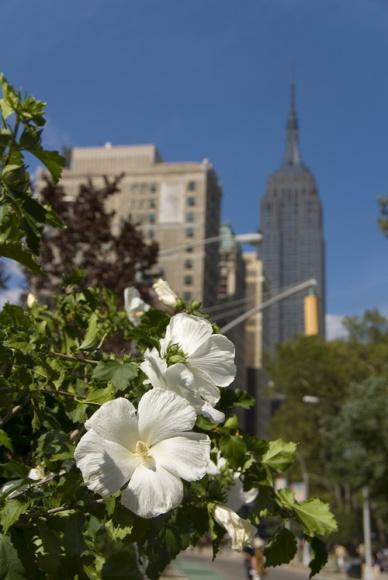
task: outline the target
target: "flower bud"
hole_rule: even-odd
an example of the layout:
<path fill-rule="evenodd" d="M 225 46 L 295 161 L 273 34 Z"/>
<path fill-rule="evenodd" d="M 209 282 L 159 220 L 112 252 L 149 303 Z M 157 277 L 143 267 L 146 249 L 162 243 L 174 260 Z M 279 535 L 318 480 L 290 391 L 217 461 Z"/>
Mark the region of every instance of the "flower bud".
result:
<path fill-rule="evenodd" d="M 165 280 L 159 279 L 153 284 L 153 288 L 160 302 L 166 305 L 171 307 L 175 307 L 178 297 Z"/>

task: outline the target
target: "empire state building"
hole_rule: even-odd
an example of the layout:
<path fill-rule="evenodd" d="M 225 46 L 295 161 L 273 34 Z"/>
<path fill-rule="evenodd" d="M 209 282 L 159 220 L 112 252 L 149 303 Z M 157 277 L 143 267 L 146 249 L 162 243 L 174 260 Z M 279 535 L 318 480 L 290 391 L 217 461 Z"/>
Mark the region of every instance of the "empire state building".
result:
<path fill-rule="evenodd" d="M 303 163 L 300 151 L 298 122 L 295 103 L 295 86 L 292 82 L 290 108 L 286 128 L 285 152 L 282 164 L 268 179 L 266 191 L 261 201 L 260 222 L 263 239 L 261 250 L 264 272 L 271 294 L 314 277 L 318 281 L 317 291 L 319 302 L 319 318 L 320 334 L 324 337 L 325 305 L 325 246 L 323 234 L 323 220 L 322 209 L 315 177 L 308 167 Z M 273 352 L 277 344 L 304 333 L 304 293 L 302 292 L 269 307 L 264 313 L 264 349 L 269 352 Z"/>

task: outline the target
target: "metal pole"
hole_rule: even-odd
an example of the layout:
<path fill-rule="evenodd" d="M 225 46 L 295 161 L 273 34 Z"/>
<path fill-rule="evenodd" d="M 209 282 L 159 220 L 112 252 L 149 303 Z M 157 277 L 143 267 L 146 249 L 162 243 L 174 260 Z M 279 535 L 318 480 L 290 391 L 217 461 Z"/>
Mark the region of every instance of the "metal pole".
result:
<path fill-rule="evenodd" d="M 159 252 L 158 257 L 164 257 L 169 256 L 184 251 L 188 248 L 202 246 L 221 241 L 225 235 L 220 233 L 219 235 L 195 241 L 189 241 L 182 245 L 177 246 L 172 248 L 167 248 Z M 259 244 L 262 240 L 262 235 L 258 233 L 249 233 L 247 234 L 238 234 L 234 236 L 235 240 L 241 243 L 245 243 L 255 245 Z"/>
<path fill-rule="evenodd" d="M 362 491 L 363 497 L 363 529 L 364 537 L 365 557 L 364 580 L 373 580 L 374 576 L 372 564 L 371 532 L 370 517 L 369 491 L 369 487 L 365 486 Z"/>
<path fill-rule="evenodd" d="M 265 301 L 261 304 L 249 310 L 245 313 L 230 322 L 220 329 L 222 333 L 226 332 L 231 329 L 243 322 L 253 315 L 274 304 L 305 289 L 317 286 L 317 281 L 314 279 L 310 279 L 291 287 L 283 291 L 269 299 Z"/>

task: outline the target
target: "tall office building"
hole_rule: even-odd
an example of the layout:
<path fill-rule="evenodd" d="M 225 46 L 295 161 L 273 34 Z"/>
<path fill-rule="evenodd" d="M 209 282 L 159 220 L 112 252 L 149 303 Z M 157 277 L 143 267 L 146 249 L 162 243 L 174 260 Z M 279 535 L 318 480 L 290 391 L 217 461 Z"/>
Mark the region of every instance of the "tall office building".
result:
<path fill-rule="evenodd" d="M 272 294 L 280 290 L 314 277 L 318 283 L 320 334 L 324 336 L 325 306 L 325 251 L 323 233 L 322 209 L 315 177 L 302 160 L 299 145 L 298 123 L 295 102 L 295 86 L 292 82 L 290 109 L 286 129 L 286 140 L 284 157 L 281 167 L 269 177 L 265 194 L 261 201 L 260 221 L 263 238 L 261 253 L 265 275 Z M 278 344 L 304 332 L 304 295 L 301 293 L 276 304 L 266 310 L 264 316 L 264 324 L 266 339 L 266 350 L 272 352 Z"/>
<path fill-rule="evenodd" d="M 127 146 L 112 146 L 108 144 L 103 147 L 76 147 L 67 152 L 68 163 L 63 172 L 61 183 L 69 199 L 74 199 L 81 184 L 90 178 L 96 187 L 103 186 L 105 176 L 114 177 L 123 174 L 118 193 L 111 196 L 107 203 L 108 208 L 115 211 L 115 221 L 130 218 L 141 230 L 146 241 L 157 240 L 161 254 L 158 263 L 159 274 L 166 278 L 177 294 L 188 300 L 195 298 L 201 300 L 206 307 L 216 303 L 218 284 L 218 243 L 203 245 L 202 240 L 219 235 L 221 197 L 222 193 L 216 172 L 207 160 L 200 162 L 169 163 L 163 161 L 155 145 Z"/>

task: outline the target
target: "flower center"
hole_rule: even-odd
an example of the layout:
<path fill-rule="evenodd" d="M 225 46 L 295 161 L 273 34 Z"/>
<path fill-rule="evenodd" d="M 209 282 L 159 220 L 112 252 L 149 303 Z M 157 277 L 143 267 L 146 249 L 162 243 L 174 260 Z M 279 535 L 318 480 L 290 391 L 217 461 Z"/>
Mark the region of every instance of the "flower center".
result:
<path fill-rule="evenodd" d="M 144 463 L 152 458 L 151 453 L 150 455 L 150 450 L 147 444 L 142 441 L 138 441 L 136 444 L 135 449 L 135 455 L 137 455 L 143 463 Z"/>
<path fill-rule="evenodd" d="M 171 365 L 179 363 L 186 363 L 186 355 L 180 347 L 180 345 L 175 343 L 170 343 L 167 349 L 166 353 L 164 357 L 168 365 Z"/>

